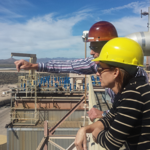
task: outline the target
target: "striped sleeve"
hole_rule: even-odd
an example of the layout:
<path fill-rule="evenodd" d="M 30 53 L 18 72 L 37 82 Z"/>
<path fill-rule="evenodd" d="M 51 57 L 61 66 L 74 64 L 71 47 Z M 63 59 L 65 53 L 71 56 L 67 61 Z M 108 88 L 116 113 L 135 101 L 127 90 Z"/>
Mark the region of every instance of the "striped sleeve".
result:
<path fill-rule="evenodd" d="M 91 60 L 94 58 L 92 57 L 87 57 L 89 58 L 81 59 L 66 61 L 50 61 L 46 63 L 42 63 L 42 62 L 38 64 L 38 70 L 36 71 L 42 72 L 46 72 L 63 73 L 69 73 L 86 74 L 93 74 L 97 72 L 97 66 L 94 61 L 93 63 Z"/>
<path fill-rule="evenodd" d="M 98 120 L 102 122 L 104 126 L 104 130 L 108 130 L 110 126 L 114 120 L 115 116 L 114 113 L 115 115 L 114 110 L 113 108 L 111 109 L 110 110 L 107 114 L 106 117 L 100 118 L 102 119 Z"/>
<path fill-rule="evenodd" d="M 118 150 L 123 144 L 129 135 L 132 131 L 137 122 L 137 117 L 138 119 L 141 115 L 141 111 L 143 104 L 140 100 L 141 98 L 141 93 L 135 90 L 129 90 L 122 92 L 121 96 L 125 98 L 118 100 L 119 105 L 115 108 L 115 106 L 109 111 L 111 112 L 107 114 L 106 118 L 103 118 L 103 120 L 101 120 L 104 125 L 105 129 L 105 132 L 100 132 L 97 138 L 98 143 L 102 143 L 103 147 L 105 147 L 106 148 L 105 144 L 106 146 L 107 144 L 107 148 L 112 149 Z M 115 118 L 113 119 L 115 120 L 110 119 L 110 116 Z M 109 124 L 108 122 L 109 120 Z M 109 130 L 108 128 L 109 126 Z M 116 110 L 118 111 L 115 111 Z"/>

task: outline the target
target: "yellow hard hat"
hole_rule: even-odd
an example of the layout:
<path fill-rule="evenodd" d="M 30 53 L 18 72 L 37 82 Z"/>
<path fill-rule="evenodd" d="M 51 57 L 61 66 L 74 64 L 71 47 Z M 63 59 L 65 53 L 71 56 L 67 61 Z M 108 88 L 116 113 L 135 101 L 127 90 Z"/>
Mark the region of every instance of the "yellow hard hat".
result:
<path fill-rule="evenodd" d="M 143 61 L 144 57 L 143 52 L 141 47 L 138 43 L 133 40 L 127 38 L 121 37 L 117 37 L 119 38 L 114 38 L 107 42 L 103 47 L 98 58 L 97 58 L 92 61 L 96 61 L 109 62 L 120 63 L 125 65 L 142 66 L 143 66 Z"/>

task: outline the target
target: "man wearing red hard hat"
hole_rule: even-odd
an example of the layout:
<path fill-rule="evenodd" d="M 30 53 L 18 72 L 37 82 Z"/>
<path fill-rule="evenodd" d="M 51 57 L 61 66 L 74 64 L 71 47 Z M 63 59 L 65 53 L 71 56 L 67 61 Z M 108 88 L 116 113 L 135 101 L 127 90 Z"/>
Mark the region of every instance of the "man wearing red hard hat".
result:
<path fill-rule="evenodd" d="M 35 64 L 30 63 L 24 60 L 21 60 L 15 61 L 15 64 L 18 71 L 20 71 L 20 69 L 30 70 L 31 69 L 35 69 L 40 72 L 62 73 L 68 73 L 87 74 L 95 74 L 97 71 L 97 63 L 90 61 L 94 59 L 92 58 L 97 58 L 99 55 L 103 46 L 110 40 L 114 38 L 118 37 L 118 35 L 116 29 L 112 23 L 105 21 L 100 21 L 94 24 L 93 24 L 89 31 L 88 38 L 88 40 L 86 41 L 90 42 L 90 46 L 89 46 L 91 50 L 90 53 L 93 57 L 89 57 L 84 59 L 79 59 L 67 61 L 61 62 L 63 61 L 50 61 L 46 63 L 42 63 L 42 62 Z M 92 108 L 88 113 L 89 116 L 92 122 L 95 118 L 99 118 L 106 115 L 107 111 L 99 111 L 98 109 Z M 109 89 L 107 89 L 107 92 L 111 98 L 113 103 L 114 96 L 114 93 Z M 142 75 L 146 76 L 146 74 L 143 69 L 139 68 L 138 74 L 136 74 L 140 76 Z"/>

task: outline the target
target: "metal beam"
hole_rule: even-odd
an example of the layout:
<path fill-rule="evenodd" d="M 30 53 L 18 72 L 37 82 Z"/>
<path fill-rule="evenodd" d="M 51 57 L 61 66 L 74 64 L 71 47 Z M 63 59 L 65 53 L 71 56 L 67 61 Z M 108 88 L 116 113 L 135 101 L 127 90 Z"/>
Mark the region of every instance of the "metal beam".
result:
<path fill-rule="evenodd" d="M 76 147 L 74 142 L 65 150 L 76 150 Z"/>
<path fill-rule="evenodd" d="M 83 101 L 85 96 L 82 96 L 80 101 L 66 114 L 55 126 L 50 129 L 49 130 L 49 135 L 52 135 L 56 128 L 60 126 L 73 112 L 80 106 L 80 103 L 81 105 Z"/>
<path fill-rule="evenodd" d="M 48 121 L 44 121 L 44 137 L 46 137 L 47 138 L 45 142 L 44 149 L 44 150 L 48 150 Z"/>
<path fill-rule="evenodd" d="M 11 53 L 11 57 L 15 56 L 24 57 L 36 57 L 36 54 L 32 54 L 20 53 Z"/>
<path fill-rule="evenodd" d="M 110 110 L 110 108 L 106 100 L 106 94 L 104 98 L 104 94 L 101 94 L 104 101 L 105 101 L 105 105 L 106 104 L 108 109 Z M 101 93 L 101 92 L 100 91 L 100 93 Z"/>
<path fill-rule="evenodd" d="M 75 139 L 76 135 L 52 135 L 48 137 L 50 138 L 48 139 Z"/>
<path fill-rule="evenodd" d="M 59 149 L 62 150 L 66 150 L 59 145 L 49 139 L 48 141 L 53 145 Z"/>
<path fill-rule="evenodd" d="M 78 99 L 64 99 L 66 100 L 62 99 L 58 99 L 48 98 L 38 98 L 41 99 L 37 101 L 38 103 L 43 102 L 41 103 L 46 102 L 62 102 L 60 103 L 65 102 L 77 102 L 80 100 Z M 21 99 L 15 99 L 18 103 L 21 102 L 34 102 L 34 99 L 29 100 L 31 99 L 23 99 L 19 98 Z M 87 101 L 88 101 L 88 100 L 87 99 Z"/>
<path fill-rule="evenodd" d="M 105 92 L 105 89 L 94 89 L 94 92 Z"/>
<path fill-rule="evenodd" d="M 42 149 L 44 146 L 44 150 L 48 150 L 48 122 L 46 121 L 44 121 L 44 136 L 41 141 L 36 150 L 42 150 Z"/>
<path fill-rule="evenodd" d="M 102 112 L 102 107 L 101 107 L 97 93 L 96 91 L 95 93 L 99 107 Z"/>
<path fill-rule="evenodd" d="M 79 94 L 83 94 L 85 92 L 82 90 L 82 91 L 69 91 L 68 89 L 67 91 L 64 90 L 64 91 L 56 91 L 54 90 L 53 92 L 51 89 L 50 91 L 37 91 L 38 94 L 45 94 L 46 93 L 50 94 L 50 93 L 64 94 L 65 93 L 65 95 L 71 95 L 72 93 L 73 95 L 79 95 Z M 6 91 L 4 94 L 6 93 L 7 94 L 7 93 L 14 93 L 14 94 L 17 93 L 17 94 L 22 94 L 23 92 L 25 95 L 26 93 L 30 93 L 30 94 L 35 92 L 31 92 L 31 91 L 19 91 L 19 92 L 16 92 L 16 91 L 10 91 L 10 92 Z M 26 89 L 26 88 L 22 88 L 22 89 Z M 17 89 L 16 90 L 17 90 Z M 7 93 L 6 93 L 7 92 Z"/>
<path fill-rule="evenodd" d="M 36 150 L 42 150 L 43 147 L 47 139 L 46 137 L 43 137 L 41 141 Z"/>
<path fill-rule="evenodd" d="M 77 150 L 74 142 L 65 150 Z M 87 136 L 87 144 L 90 140 L 90 134 L 86 134 Z"/>

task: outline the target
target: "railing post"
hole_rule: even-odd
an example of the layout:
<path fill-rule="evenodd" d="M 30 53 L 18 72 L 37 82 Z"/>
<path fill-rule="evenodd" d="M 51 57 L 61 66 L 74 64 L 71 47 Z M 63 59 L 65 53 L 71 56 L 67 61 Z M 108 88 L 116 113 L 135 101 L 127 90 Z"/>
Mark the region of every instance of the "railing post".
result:
<path fill-rule="evenodd" d="M 47 138 L 45 142 L 44 149 L 44 150 L 48 150 L 48 121 L 44 121 L 44 137 Z"/>

